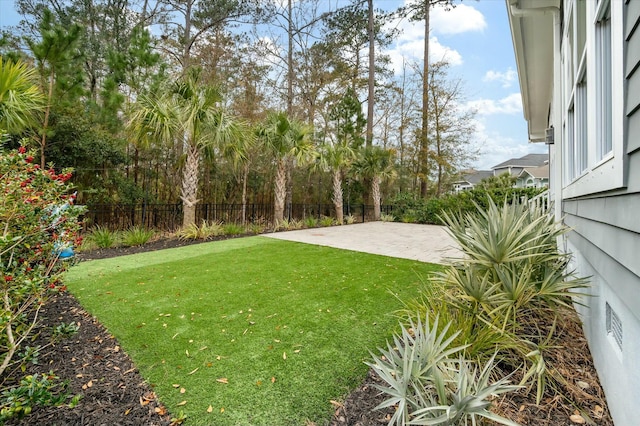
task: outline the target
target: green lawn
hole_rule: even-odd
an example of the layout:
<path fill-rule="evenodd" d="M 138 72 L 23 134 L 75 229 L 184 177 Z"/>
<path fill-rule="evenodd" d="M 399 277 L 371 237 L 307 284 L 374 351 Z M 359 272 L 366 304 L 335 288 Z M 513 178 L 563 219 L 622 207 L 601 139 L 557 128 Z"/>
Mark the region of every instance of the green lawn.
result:
<path fill-rule="evenodd" d="M 174 415 L 183 409 L 189 425 L 304 425 L 307 420 L 322 424 L 330 418 L 332 410 L 330 400 L 340 400 L 364 378 L 367 368 L 363 361 L 369 359 L 369 351 L 383 345 L 398 322 L 391 314 L 402 305 L 390 292 L 405 300 L 415 296 L 421 280 L 438 266 L 411 261 L 260 237 L 252 237 L 202 244 L 99 261 L 81 262 L 69 271 L 66 284 L 85 308 L 99 319 L 118 339 L 148 381 L 153 384 L 160 399 Z"/>

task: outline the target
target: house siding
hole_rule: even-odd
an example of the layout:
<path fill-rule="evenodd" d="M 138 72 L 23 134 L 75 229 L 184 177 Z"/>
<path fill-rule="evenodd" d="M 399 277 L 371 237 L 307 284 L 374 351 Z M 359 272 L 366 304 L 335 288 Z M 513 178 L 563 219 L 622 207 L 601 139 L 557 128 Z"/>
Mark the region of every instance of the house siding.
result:
<path fill-rule="evenodd" d="M 580 275 L 591 277 L 591 286 L 587 291 L 592 297 L 581 298 L 585 306 L 575 306 L 583 320 L 585 332 L 616 426 L 636 426 L 638 421 L 634 411 L 640 403 L 640 222 L 637 217 L 640 210 L 640 65 L 640 0 L 625 1 L 624 9 L 625 35 L 624 58 L 625 88 L 624 111 L 626 120 L 624 142 L 626 157 L 626 184 L 624 189 L 571 199 L 563 201 L 562 209 L 565 223 L 571 228 L 564 243 L 565 248 L 574 255 L 572 265 Z M 621 346 L 612 336 L 607 327 L 607 305 L 622 325 Z"/>

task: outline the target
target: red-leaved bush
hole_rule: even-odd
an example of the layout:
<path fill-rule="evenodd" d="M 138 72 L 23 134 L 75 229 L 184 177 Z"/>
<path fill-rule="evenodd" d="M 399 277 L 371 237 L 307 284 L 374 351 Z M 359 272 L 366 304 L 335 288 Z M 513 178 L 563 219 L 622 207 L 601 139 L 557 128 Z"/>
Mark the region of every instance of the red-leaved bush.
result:
<path fill-rule="evenodd" d="M 70 170 L 63 170 L 58 174 L 54 169 L 42 170 L 34 161 L 33 154 L 23 147 L 11 152 L 3 151 L 0 145 L 0 298 L 0 377 L 7 368 L 22 363 L 21 357 L 16 357 L 22 344 L 26 342 L 37 324 L 39 311 L 50 291 L 64 291 L 61 275 L 70 263 L 59 258 L 61 253 L 79 242 L 78 233 L 80 229 L 78 218 L 83 209 L 73 205 L 74 196 L 66 181 L 72 176 Z"/>

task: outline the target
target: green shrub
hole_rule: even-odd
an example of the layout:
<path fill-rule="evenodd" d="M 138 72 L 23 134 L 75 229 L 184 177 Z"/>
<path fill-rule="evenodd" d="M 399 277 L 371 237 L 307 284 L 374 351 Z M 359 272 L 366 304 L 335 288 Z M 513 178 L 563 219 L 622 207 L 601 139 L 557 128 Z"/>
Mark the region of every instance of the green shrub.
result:
<path fill-rule="evenodd" d="M 387 349 L 380 349 L 381 356 L 373 356 L 373 362 L 367 363 L 386 384 L 377 388 L 389 397 L 376 409 L 394 406 L 396 409 L 388 424 L 393 425 L 422 424 L 427 425 L 456 425 L 479 424 L 483 418 L 505 425 L 518 425 L 488 410 L 494 396 L 514 390 L 519 387 L 508 385 L 508 378 L 503 378 L 492 384 L 488 384 L 494 373 L 493 357 L 489 360 L 481 370 L 474 364 L 461 358 L 453 358 L 452 355 L 461 353 L 466 346 L 450 346 L 459 333 L 447 334 L 451 324 L 444 325 L 442 331 L 438 331 L 439 317 L 430 325 L 428 316 L 423 323 L 419 318 L 416 324 L 411 320 L 408 328 L 401 324 L 401 335 L 395 334 L 392 343 L 387 342 Z"/>
<path fill-rule="evenodd" d="M 245 233 L 245 228 L 241 225 L 233 223 L 228 223 L 230 224 L 225 224 L 223 227 L 223 233 L 226 235 L 240 235 L 244 233 Z"/>
<path fill-rule="evenodd" d="M 65 385 L 56 382 L 60 379 L 51 372 L 48 374 L 41 374 L 29 375 L 23 378 L 18 386 L 16 386 L 2 392 L 2 401 L 0 407 L 0 422 L 15 418 L 21 418 L 31 413 L 32 409 L 36 406 L 59 406 L 65 404 L 70 398 L 69 394 L 65 391 Z M 78 396 L 71 399 L 71 405 L 76 405 L 80 397 Z"/>
<path fill-rule="evenodd" d="M 322 216 L 322 217 L 319 222 L 321 227 L 329 227 L 334 225 L 336 224 L 335 219 L 329 216 Z"/>
<path fill-rule="evenodd" d="M 70 262 L 59 259 L 62 251 L 80 243 L 78 216 L 83 212 L 82 208 L 73 205 L 74 195 L 68 195 L 71 187 L 66 183 L 71 177 L 71 170 L 64 169 L 58 173 L 53 169 L 43 170 L 34 163 L 34 153 L 21 146 L 16 152 L 0 152 L 0 191 L 3 195 L 0 204 L 0 277 L 0 291 L 3 302 L 0 308 L 0 378 L 6 369 L 22 362 L 20 358 L 14 359 L 15 355 L 21 353 L 21 343 L 30 341 L 30 334 L 40 320 L 37 313 L 51 291 L 61 291 L 65 288 L 62 283 L 63 274 Z"/>
<path fill-rule="evenodd" d="M 391 214 L 388 214 L 382 213 L 380 217 L 380 220 L 384 222 L 393 222 L 395 221 L 395 217 Z"/>
<path fill-rule="evenodd" d="M 417 310 L 422 313 L 439 312 L 458 332 L 453 342 L 469 344 L 463 352 L 467 359 L 489 359 L 499 347 L 502 364 L 512 371 L 524 368 L 525 373 L 520 383 L 536 389 L 536 398 L 539 403 L 549 380 L 556 383 L 563 381 L 559 373 L 546 368 L 545 353 L 553 345 L 556 326 L 567 308 L 572 308 L 572 296 L 578 295 L 588 282 L 567 270 L 569 256 L 558 251 L 556 242 L 568 229 L 555 223 L 552 216 L 542 210 L 517 201 L 509 203 L 506 199 L 499 208 L 489 197 L 486 209 L 475 203 L 475 211 L 452 214 L 444 212 L 442 216 L 453 236 L 461 248 L 464 256 L 445 271 L 435 275 L 432 285 L 418 301 L 408 303 L 403 314 L 409 316 Z"/>
<path fill-rule="evenodd" d="M 121 234 L 122 244 L 125 246 L 139 246 L 144 244 L 148 242 L 154 235 L 154 231 L 150 229 L 146 229 L 142 227 L 136 226 L 137 227 L 132 227 L 125 231 Z"/>
<path fill-rule="evenodd" d="M 246 232 L 252 234 L 256 235 L 264 233 L 266 228 L 264 225 L 257 223 L 252 223 L 246 226 Z"/>
<path fill-rule="evenodd" d="M 354 224 L 356 221 L 356 217 L 353 215 L 346 215 L 344 218 L 344 223 L 347 224 Z"/>
<path fill-rule="evenodd" d="M 199 226 L 195 223 L 182 228 L 175 233 L 177 237 L 182 240 L 209 239 L 223 234 L 223 224 L 216 222 L 208 222 L 203 220 Z"/>
<path fill-rule="evenodd" d="M 120 239 L 118 233 L 116 232 L 100 226 L 97 226 L 91 230 L 88 236 L 88 239 L 99 248 L 109 248 L 113 247 L 117 245 Z"/>
<path fill-rule="evenodd" d="M 304 219 L 304 227 L 309 228 L 314 228 L 318 226 L 318 221 L 315 217 L 309 216 Z"/>

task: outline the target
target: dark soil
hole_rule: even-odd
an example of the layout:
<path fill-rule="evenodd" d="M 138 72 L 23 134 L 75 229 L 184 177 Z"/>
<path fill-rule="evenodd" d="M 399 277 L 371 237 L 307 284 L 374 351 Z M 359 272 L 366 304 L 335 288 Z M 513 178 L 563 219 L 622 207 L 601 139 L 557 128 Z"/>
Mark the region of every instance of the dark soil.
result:
<path fill-rule="evenodd" d="M 68 382 L 68 393 L 82 396 L 77 407 L 36 407 L 28 417 L 8 424 L 25 425 L 171 425 L 171 416 L 156 398 L 152 388 L 143 379 L 130 359 L 121 349 L 116 339 L 108 333 L 102 325 L 84 311 L 72 295 L 64 292 L 53 296 L 41 310 L 42 323 L 50 326 L 39 330 L 37 339 L 29 345 L 45 345 L 50 341 L 51 325 L 74 322 L 79 325 L 78 334 L 44 349 L 40 355 L 38 365 L 29 365 L 27 374 L 52 372 Z M 562 376 L 567 378 L 561 394 L 570 395 L 577 401 L 588 424 L 603 426 L 613 426 L 582 330 L 574 314 L 561 329 L 559 341 L 572 343 L 559 349 L 548 362 Z M 373 410 L 384 398 L 375 386 L 384 384 L 370 371 L 362 384 L 341 402 L 333 401 L 335 413 L 330 424 L 334 426 L 386 425 L 393 414 L 393 409 Z M 495 401 L 499 413 L 524 425 L 540 426 L 571 425 L 570 416 L 577 414 L 576 408 L 567 401 L 557 397 L 546 397 L 540 406 L 536 406 L 534 397 L 516 393 Z M 78 260 L 91 260 L 194 244 L 169 238 L 138 247 L 103 249 L 79 254 Z M 3 387 L 11 382 L 6 378 Z"/>
<path fill-rule="evenodd" d="M 126 353 L 121 350 L 117 340 L 94 318 L 85 312 L 72 295 L 66 292 L 61 292 L 51 297 L 40 311 L 41 323 L 50 325 L 39 330 L 37 339 L 29 345 L 47 345 L 51 340 L 52 325 L 75 323 L 79 326 L 78 332 L 72 336 L 42 350 L 37 365 L 28 365 L 26 374 L 45 374 L 52 372 L 63 381 L 68 381 L 67 391 L 72 395 L 82 395 L 77 407 L 46 407 L 36 406 L 30 415 L 19 421 L 11 421 L 6 424 L 27 425 L 169 425 L 171 421 L 166 409 L 158 402 L 152 389 L 144 380 Z"/>

